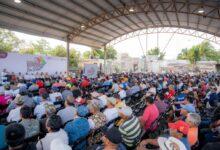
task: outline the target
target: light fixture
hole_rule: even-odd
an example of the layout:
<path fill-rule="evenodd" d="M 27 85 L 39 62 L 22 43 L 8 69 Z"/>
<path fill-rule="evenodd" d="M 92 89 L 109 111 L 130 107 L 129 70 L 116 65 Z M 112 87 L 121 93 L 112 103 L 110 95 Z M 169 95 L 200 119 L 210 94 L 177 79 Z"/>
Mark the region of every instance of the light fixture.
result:
<path fill-rule="evenodd" d="M 134 12 L 134 8 L 132 6 L 129 10 L 129 12 Z"/>
<path fill-rule="evenodd" d="M 203 14 L 205 12 L 203 8 L 200 8 L 200 10 L 199 8 L 197 12 L 200 14 Z"/>
<path fill-rule="evenodd" d="M 19 4 L 20 2 L 21 4 L 21 0 L 14 0 L 14 2 Z"/>

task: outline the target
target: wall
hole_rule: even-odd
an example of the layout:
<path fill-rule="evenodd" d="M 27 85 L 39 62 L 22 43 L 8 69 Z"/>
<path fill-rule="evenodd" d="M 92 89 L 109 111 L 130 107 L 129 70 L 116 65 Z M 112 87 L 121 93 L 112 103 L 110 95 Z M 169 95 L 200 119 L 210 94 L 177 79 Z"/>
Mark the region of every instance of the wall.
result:
<path fill-rule="evenodd" d="M 36 72 L 47 72 L 50 74 L 52 74 L 56 72 L 65 72 L 67 68 L 67 62 L 66 58 L 56 57 L 44 56 L 32 55 L 24 54 L 24 55 L 17 53 L 7 53 L 6 57 L 0 57 L 0 70 L 1 72 L 4 68 L 5 69 L 10 72 L 14 72 L 17 73 L 21 72 L 22 73 L 31 72 L 35 73 Z"/>

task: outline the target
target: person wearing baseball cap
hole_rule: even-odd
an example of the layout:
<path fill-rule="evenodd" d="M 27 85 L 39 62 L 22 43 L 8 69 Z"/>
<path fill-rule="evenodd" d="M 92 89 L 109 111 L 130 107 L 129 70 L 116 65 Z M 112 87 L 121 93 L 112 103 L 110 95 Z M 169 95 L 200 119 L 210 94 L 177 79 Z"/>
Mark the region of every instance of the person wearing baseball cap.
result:
<path fill-rule="evenodd" d="M 105 131 L 104 130 L 104 135 L 101 139 L 103 143 L 104 144 L 99 146 L 93 149 L 97 150 L 104 150 L 102 149 L 111 150 L 126 150 L 126 148 L 122 143 L 123 139 L 122 141 L 122 136 L 118 129 L 115 127 L 113 127 L 109 129 Z"/>
<path fill-rule="evenodd" d="M 21 124 L 15 123 L 11 123 L 13 124 L 10 124 L 6 127 L 5 134 L 6 143 L 8 144 L 8 149 L 13 150 L 33 150 L 31 149 L 35 150 L 36 148 L 35 144 L 30 143 L 26 143 L 25 140 L 25 129 Z"/>
<path fill-rule="evenodd" d="M 169 131 L 170 131 L 169 136 L 161 137 L 156 138 L 158 139 L 148 139 L 144 140 L 140 143 L 139 147 L 144 147 L 148 144 L 149 144 L 153 145 L 158 146 L 163 150 L 167 150 L 174 149 L 171 147 L 177 147 L 176 149 L 186 150 L 190 150 L 190 145 L 187 138 L 188 133 L 189 129 L 189 125 L 185 122 L 181 120 L 178 121 L 173 123 L 168 123 Z M 171 146 L 174 145 L 176 146 Z"/>
<path fill-rule="evenodd" d="M 119 127 L 119 130 L 122 135 L 123 143 L 126 145 L 127 149 L 134 149 L 135 144 L 138 142 L 141 132 L 141 125 L 138 118 L 137 117 L 133 115 L 133 111 L 132 111 L 131 107 L 125 106 L 127 107 L 123 107 L 119 109 L 118 110 L 119 116 L 122 118 L 123 122 Z"/>

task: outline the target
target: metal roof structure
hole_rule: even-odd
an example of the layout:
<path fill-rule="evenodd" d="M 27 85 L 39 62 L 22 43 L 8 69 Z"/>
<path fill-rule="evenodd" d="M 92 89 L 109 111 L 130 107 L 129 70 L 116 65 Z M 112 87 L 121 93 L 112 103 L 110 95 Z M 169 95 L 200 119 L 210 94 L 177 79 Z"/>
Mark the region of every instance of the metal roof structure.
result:
<path fill-rule="evenodd" d="M 0 0 L 0 27 L 40 36 L 50 37 L 66 41 L 69 40 L 74 43 L 85 45 L 96 48 L 104 47 L 108 43 L 128 33 L 134 32 L 143 29 L 155 27 L 174 27 L 178 28 L 191 29 L 211 34 L 220 38 L 220 0 L 20 0 L 22 3 L 15 3 L 14 0 Z"/>

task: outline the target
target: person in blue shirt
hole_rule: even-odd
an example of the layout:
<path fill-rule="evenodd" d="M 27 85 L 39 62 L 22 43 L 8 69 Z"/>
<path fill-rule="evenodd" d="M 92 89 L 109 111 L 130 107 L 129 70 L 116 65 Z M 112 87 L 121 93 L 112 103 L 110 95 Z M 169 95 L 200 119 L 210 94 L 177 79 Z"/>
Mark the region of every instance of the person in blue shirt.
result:
<path fill-rule="evenodd" d="M 69 138 L 69 142 L 74 148 L 74 150 L 81 150 L 86 149 L 86 141 L 87 140 L 83 140 L 84 138 L 86 139 L 87 135 L 89 134 L 90 128 L 88 121 L 86 118 L 82 118 L 85 117 L 88 113 L 88 109 L 84 108 L 86 107 L 81 107 L 79 106 L 77 110 L 77 112 L 73 120 L 69 122 L 65 125 L 64 129 L 67 133 Z M 82 138 L 82 142 L 76 145 L 75 142 L 79 140 L 81 141 Z"/>
<path fill-rule="evenodd" d="M 6 129 L 5 125 L 0 125 L 0 150 L 5 149 L 7 147 L 5 139 L 5 127 Z"/>

